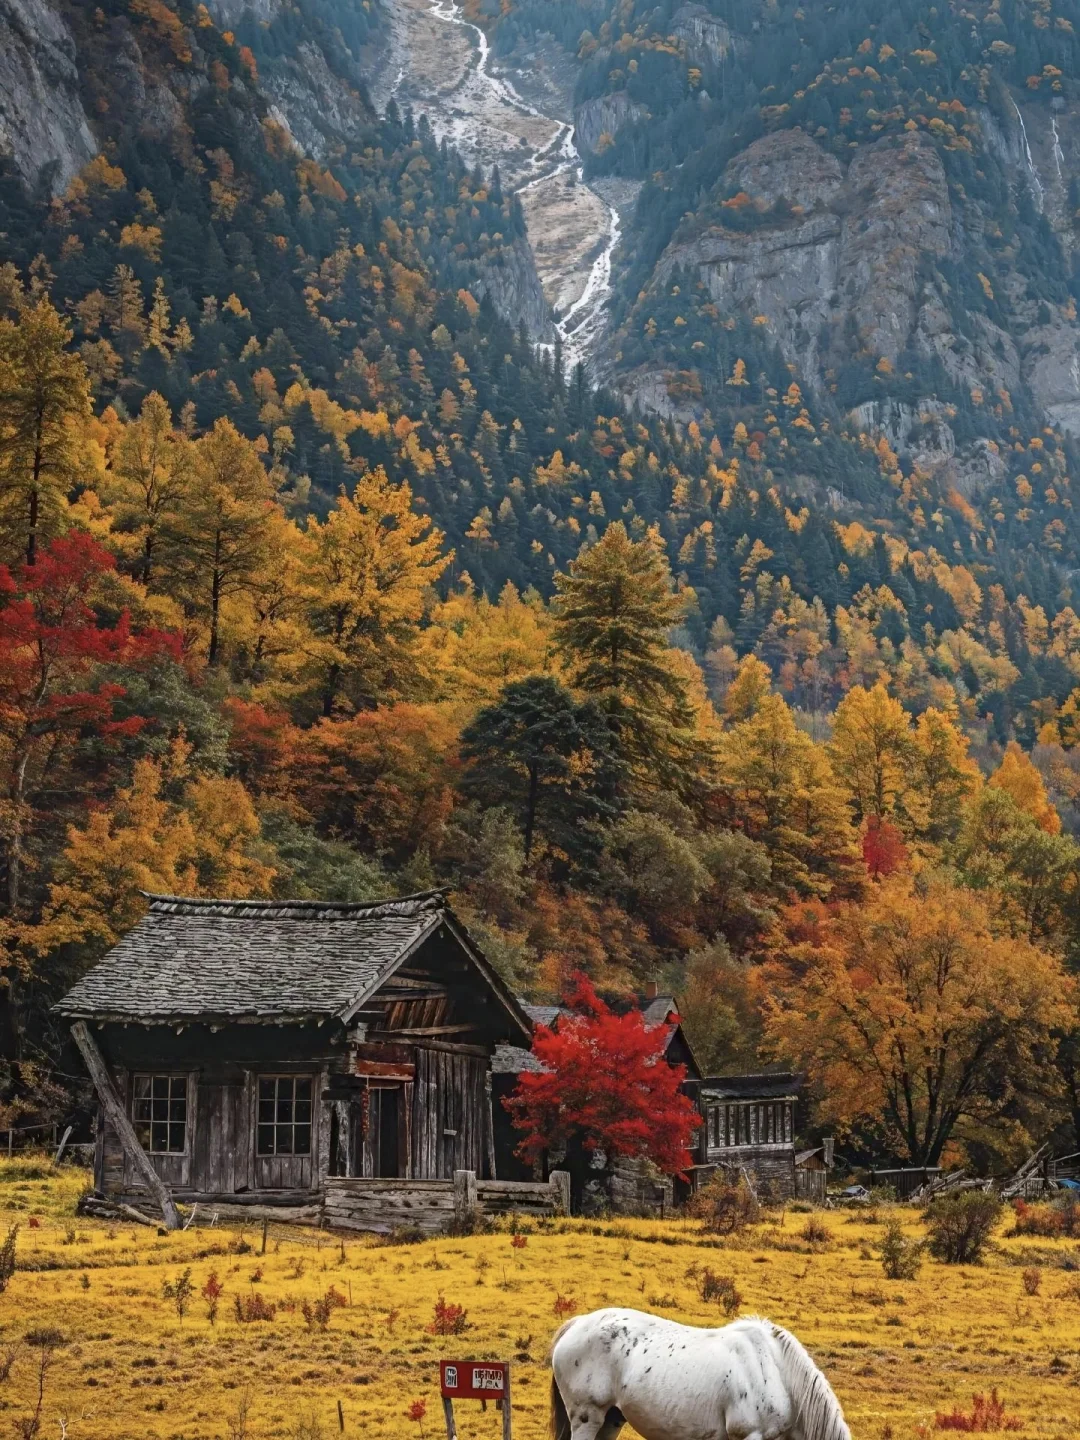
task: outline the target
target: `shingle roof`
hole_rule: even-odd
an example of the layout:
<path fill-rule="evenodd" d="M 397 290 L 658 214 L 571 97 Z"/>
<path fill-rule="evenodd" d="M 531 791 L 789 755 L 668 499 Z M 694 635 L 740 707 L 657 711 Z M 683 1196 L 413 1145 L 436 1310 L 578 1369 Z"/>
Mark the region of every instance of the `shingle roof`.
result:
<path fill-rule="evenodd" d="M 700 1090 L 715 1098 L 746 1099 L 774 1099 L 796 1095 L 801 1087 L 804 1077 L 798 1074 L 775 1072 L 718 1077 L 707 1077 L 696 1083 Z"/>
<path fill-rule="evenodd" d="M 522 1008 L 534 1025 L 550 1026 L 557 1017 L 568 1012 L 558 1005 L 546 1005 L 534 1004 L 521 1001 Z"/>
<path fill-rule="evenodd" d="M 55 1007 L 63 1015 L 124 1020 L 244 1019 L 253 1020 L 312 1016 L 343 1017 L 450 915 L 443 892 L 428 892 L 392 901 L 364 903 L 197 900 L 171 896 L 151 895 L 148 913 Z"/>

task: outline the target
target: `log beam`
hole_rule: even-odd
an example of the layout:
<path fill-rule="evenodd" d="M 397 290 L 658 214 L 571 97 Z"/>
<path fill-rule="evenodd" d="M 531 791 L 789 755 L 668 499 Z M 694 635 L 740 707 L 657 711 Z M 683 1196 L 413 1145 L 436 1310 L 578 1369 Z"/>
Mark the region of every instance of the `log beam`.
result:
<path fill-rule="evenodd" d="M 71 1032 L 89 1072 L 106 1116 L 116 1132 L 126 1155 L 136 1173 L 142 1178 L 161 1209 L 166 1227 L 170 1230 L 180 1229 L 180 1218 L 170 1191 L 157 1172 L 138 1139 L 125 1108 L 118 1095 L 100 1050 L 86 1023 L 80 1020 L 72 1025 Z"/>

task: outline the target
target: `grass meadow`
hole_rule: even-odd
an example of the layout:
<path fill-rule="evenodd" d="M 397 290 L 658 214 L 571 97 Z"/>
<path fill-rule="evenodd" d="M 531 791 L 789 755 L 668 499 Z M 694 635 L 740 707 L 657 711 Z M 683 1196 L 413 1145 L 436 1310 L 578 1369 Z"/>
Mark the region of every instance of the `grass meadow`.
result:
<path fill-rule="evenodd" d="M 437 1361 L 449 1356 L 513 1359 L 515 1440 L 539 1440 L 547 1434 L 547 1342 L 563 1315 L 613 1304 L 649 1309 L 697 1326 L 726 1322 L 713 1290 L 739 1313 L 760 1313 L 795 1331 L 826 1371 L 842 1402 L 856 1440 L 895 1440 L 972 1427 L 973 1396 L 996 1390 L 1006 1409 L 974 1419 L 1022 1436 L 1072 1440 L 1080 1431 L 1080 1240 L 1012 1237 L 1007 1215 L 985 1263 L 958 1268 L 927 1259 L 912 1281 L 886 1281 L 876 1251 L 888 1213 L 898 1213 L 913 1237 L 921 1231 L 917 1211 L 777 1213 L 735 1238 L 717 1241 L 691 1221 L 556 1222 L 476 1236 L 393 1246 L 362 1237 L 271 1225 L 263 1254 L 261 1228 L 193 1228 L 170 1236 L 139 1225 L 76 1218 L 75 1204 L 88 1179 L 83 1172 L 19 1158 L 0 1162 L 0 1238 L 17 1221 L 17 1267 L 0 1300 L 0 1437 L 34 1440 L 326 1440 L 343 1433 L 378 1440 L 442 1436 Z M 463 1404 L 457 1408 L 461 1440 L 502 1435 L 498 1413 Z M 705 1271 L 735 1285 L 707 1285 Z"/>

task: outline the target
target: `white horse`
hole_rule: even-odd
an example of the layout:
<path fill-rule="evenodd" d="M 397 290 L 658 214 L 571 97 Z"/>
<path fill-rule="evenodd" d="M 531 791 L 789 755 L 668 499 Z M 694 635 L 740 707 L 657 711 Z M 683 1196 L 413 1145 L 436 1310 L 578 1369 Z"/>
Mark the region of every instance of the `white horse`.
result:
<path fill-rule="evenodd" d="M 793 1334 L 763 1319 L 748 1316 L 717 1330 L 692 1327 L 630 1309 L 608 1308 L 571 1319 L 556 1332 L 552 1348 L 551 1428 L 554 1440 L 613 1440 L 627 1421 L 646 1440 L 851 1440 L 839 1402 L 825 1377 Z"/>

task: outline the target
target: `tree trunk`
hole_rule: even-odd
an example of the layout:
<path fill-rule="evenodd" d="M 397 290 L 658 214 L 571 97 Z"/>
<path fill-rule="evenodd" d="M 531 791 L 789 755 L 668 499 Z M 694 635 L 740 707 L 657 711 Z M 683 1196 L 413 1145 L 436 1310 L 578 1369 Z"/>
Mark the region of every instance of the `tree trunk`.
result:
<path fill-rule="evenodd" d="M 220 553 L 221 541 L 219 533 L 215 541 L 214 570 L 211 593 L 211 625 L 208 658 L 208 665 L 212 667 L 217 664 L 219 645 L 219 623 L 222 577 L 220 567 Z"/>
<path fill-rule="evenodd" d="M 524 857 L 527 865 L 530 860 L 534 833 L 538 790 L 538 765 L 532 763 L 529 767 L 529 776 L 524 833 Z"/>

